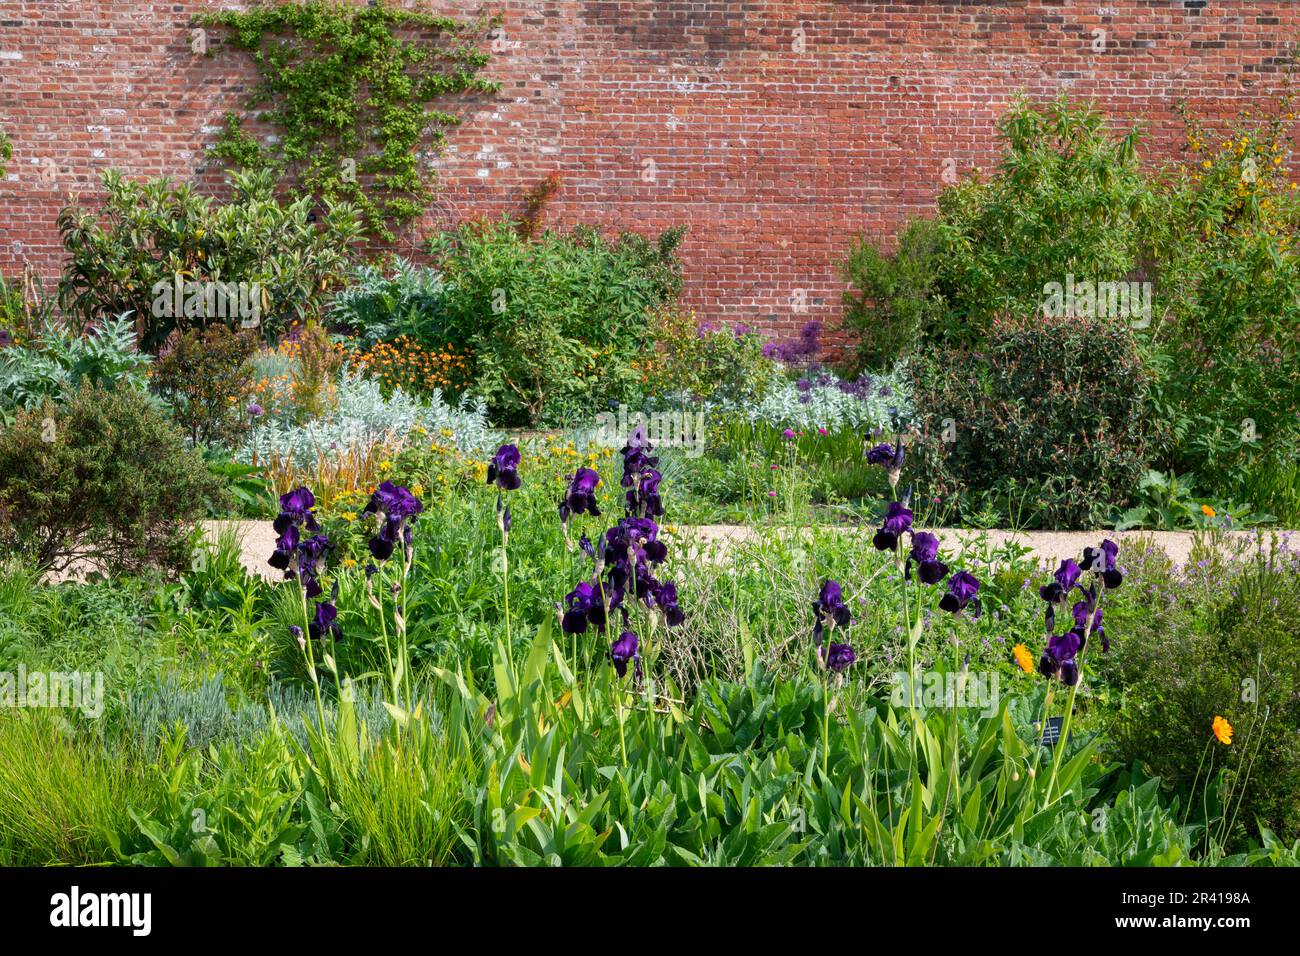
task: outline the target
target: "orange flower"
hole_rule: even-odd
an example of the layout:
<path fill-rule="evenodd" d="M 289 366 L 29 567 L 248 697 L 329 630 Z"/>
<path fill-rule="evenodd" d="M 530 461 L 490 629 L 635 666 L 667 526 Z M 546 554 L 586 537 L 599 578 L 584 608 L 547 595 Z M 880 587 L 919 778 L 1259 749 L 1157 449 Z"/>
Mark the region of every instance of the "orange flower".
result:
<path fill-rule="evenodd" d="M 1203 504 L 1200 509 L 1205 516 L 1212 518 L 1216 516 L 1216 510 L 1207 504 Z"/>
<path fill-rule="evenodd" d="M 1033 673 L 1033 659 L 1031 654 L 1024 643 L 1018 643 L 1013 648 L 1013 653 L 1020 668 L 1026 673 Z"/>
<path fill-rule="evenodd" d="M 1212 732 L 1219 742 L 1225 745 L 1231 745 L 1234 731 L 1232 726 L 1226 719 L 1221 716 L 1216 715 L 1213 719 L 1212 724 Z"/>

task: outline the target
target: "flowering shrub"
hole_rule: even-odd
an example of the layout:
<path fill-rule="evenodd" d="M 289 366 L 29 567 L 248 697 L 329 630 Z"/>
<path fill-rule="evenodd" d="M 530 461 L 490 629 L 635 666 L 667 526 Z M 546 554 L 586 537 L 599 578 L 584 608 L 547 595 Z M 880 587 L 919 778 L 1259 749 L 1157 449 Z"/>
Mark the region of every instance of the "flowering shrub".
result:
<path fill-rule="evenodd" d="M 397 387 L 411 395 L 428 395 L 436 389 L 448 395 L 458 395 L 466 389 L 472 378 L 472 355 L 449 345 L 440 348 L 428 347 L 408 336 L 402 335 L 390 340 L 382 341 L 352 355 L 349 361 L 352 367 L 379 382 L 385 394 L 389 394 Z"/>
<path fill-rule="evenodd" d="M 748 405 L 760 399 L 778 381 L 778 367 L 765 350 L 764 337 L 754 330 L 742 325 L 726 327 L 698 323 L 693 313 L 669 306 L 654 311 L 652 321 L 655 349 L 648 357 L 633 363 L 640 373 L 642 386 L 648 394 L 688 404 L 711 401 L 723 395 L 738 405 Z"/>

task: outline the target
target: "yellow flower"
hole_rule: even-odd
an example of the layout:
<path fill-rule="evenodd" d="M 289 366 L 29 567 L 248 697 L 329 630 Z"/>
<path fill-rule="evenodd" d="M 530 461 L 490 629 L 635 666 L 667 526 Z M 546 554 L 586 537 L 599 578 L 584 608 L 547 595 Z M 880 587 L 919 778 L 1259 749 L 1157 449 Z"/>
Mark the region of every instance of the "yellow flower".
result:
<path fill-rule="evenodd" d="M 346 521 L 350 522 L 356 520 L 356 513 L 351 511 L 342 513 L 341 517 Z"/>
<path fill-rule="evenodd" d="M 392 465 L 391 461 L 386 460 L 379 462 L 378 466 L 381 471 L 387 471 L 391 469 Z"/>
<path fill-rule="evenodd" d="M 1021 669 L 1026 673 L 1033 673 L 1033 657 L 1024 643 L 1017 643 L 1012 650 L 1017 662 Z"/>
<path fill-rule="evenodd" d="M 355 559 L 351 558 L 345 558 L 341 563 L 343 567 L 348 568 L 354 567 L 357 563 Z"/>
<path fill-rule="evenodd" d="M 1212 732 L 1219 742 L 1225 745 L 1231 745 L 1234 731 L 1232 726 L 1226 719 L 1221 716 L 1216 715 L 1213 719 L 1212 724 Z"/>
<path fill-rule="evenodd" d="M 422 497 L 424 493 L 424 489 L 422 484 L 417 483 L 410 487 L 410 491 L 417 497 Z"/>
<path fill-rule="evenodd" d="M 1207 504 L 1203 504 L 1200 509 L 1205 516 L 1212 518 L 1216 516 L 1216 510 Z"/>

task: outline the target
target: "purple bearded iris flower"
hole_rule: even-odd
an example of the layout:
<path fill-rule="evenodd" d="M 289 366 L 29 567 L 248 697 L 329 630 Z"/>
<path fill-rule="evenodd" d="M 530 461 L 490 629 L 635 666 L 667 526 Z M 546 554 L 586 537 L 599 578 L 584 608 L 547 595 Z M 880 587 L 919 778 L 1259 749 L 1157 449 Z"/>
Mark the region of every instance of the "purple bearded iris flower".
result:
<path fill-rule="evenodd" d="M 621 483 L 624 488 L 632 487 L 636 476 L 645 471 L 657 467 L 659 460 L 657 456 L 651 455 L 653 448 L 647 436 L 644 424 L 640 424 L 631 433 L 625 446 L 620 450 L 624 464 L 624 472 Z"/>
<path fill-rule="evenodd" d="M 888 506 L 882 527 L 873 538 L 873 545 L 879 550 L 897 550 L 897 544 L 902 535 L 910 530 L 913 518 L 913 511 L 898 502 L 892 502 Z"/>
<path fill-rule="evenodd" d="M 662 611 L 666 625 L 672 627 L 680 625 L 685 619 L 685 615 L 679 606 L 676 584 L 670 581 L 662 584 L 651 594 L 651 603 Z"/>
<path fill-rule="evenodd" d="M 1080 587 L 1079 582 L 1083 571 L 1073 559 L 1064 559 L 1054 574 L 1054 581 L 1039 588 L 1040 597 L 1047 603 L 1044 617 L 1045 633 L 1051 635 L 1055 626 L 1055 612 L 1057 604 L 1064 604 L 1075 587 Z"/>
<path fill-rule="evenodd" d="M 626 509 L 628 514 L 643 517 L 661 517 L 664 513 L 658 486 L 662 478 L 658 469 L 648 468 L 638 475 L 634 484 L 626 493 Z"/>
<path fill-rule="evenodd" d="M 336 604 L 338 593 L 338 586 L 336 582 L 328 600 L 319 602 L 315 606 L 314 619 L 309 622 L 309 632 L 312 639 L 321 639 L 327 635 L 336 640 L 341 638 L 341 630 L 337 622 L 337 609 Z"/>
<path fill-rule="evenodd" d="M 284 572 L 285 580 L 299 579 L 309 598 L 320 594 L 322 589 L 317 577 L 319 568 L 330 546 L 327 537 L 318 533 L 320 528 L 313 511 L 315 499 L 311 491 L 305 487 L 300 487 L 280 496 L 281 512 L 274 521 L 273 526 L 278 535 L 275 550 L 267 562 L 273 567 Z M 304 540 L 301 533 L 305 530 L 314 536 Z"/>
<path fill-rule="evenodd" d="M 1083 568 L 1101 576 L 1106 589 L 1114 589 L 1119 587 L 1124 577 L 1117 567 L 1118 544 L 1106 538 L 1101 544 L 1099 549 L 1089 547 L 1084 550 L 1082 563 Z"/>
<path fill-rule="evenodd" d="M 627 443 L 621 450 L 624 462 L 624 469 L 620 485 L 626 489 L 626 510 L 628 515 L 642 518 L 662 516 L 663 512 L 659 491 L 660 474 L 656 469 L 659 459 L 651 454 L 653 448 L 647 437 L 644 425 L 638 425 L 629 437 Z"/>
<path fill-rule="evenodd" d="M 866 452 L 867 464 L 883 466 L 886 471 L 891 487 L 896 488 L 900 478 L 905 458 L 905 450 L 900 434 L 894 445 L 887 443 L 879 443 Z"/>
<path fill-rule="evenodd" d="M 569 634 L 580 634 L 585 633 L 589 625 L 598 631 L 604 631 L 606 624 L 606 613 L 602 602 L 598 584 L 582 581 L 565 598 L 567 608 L 562 615 L 562 629 Z"/>
<path fill-rule="evenodd" d="M 515 490 L 521 488 L 521 482 L 517 472 L 520 461 L 520 452 L 514 444 L 503 444 L 498 450 L 488 465 L 486 484 L 495 484 L 500 490 Z"/>
<path fill-rule="evenodd" d="M 599 474 L 592 469 L 582 467 L 573 475 L 568 478 L 569 486 L 559 504 L 559 512 L 562 524 L 566 526 L 570 516 L 577 514 L 588 514 L 599 518 L 600 513 L 594 492 L 601 482 Z"/>
<path fill-rule="evenodd" d="M 850 610 L 844 602 L 840 584 L 832 579 L 826 579 L 821 588 L 817 599 L 812 606 L 815 619 L 813 635 L 815 643 L 820 647 L 824 629 L 846 628 L 853 622 Z"/>
<path fill-rule="evenodd" d="M 627 665 L 630 661 L 634 663 L 634 677 L 640 679 L 640 656 L 638 652 L 639 641 L 637 635 L 630 631 L 624 631 L 611 645 L 610 658 L 620 679 L 626 675 Z"/>
<path fill-rule="evenodd" d="M 607 531 L 602 556 L 604 566 L 608 571 L 608 604 L 611 609 L 621 607 L 624 596 L 630 585 L 635 597 L 646 602 L 650 607 L 653 596 L 661 587 L 650 572 L 650 565 L 663 563 L 667 554 L 666 545 L 657 539 L 658 527 L 652 519 L 629 517 Z"/>
<path fill-rule="evenodd" d="M 308 598 L 314 598 L 323 591 L 318 578 L 320 566 L 324 561 L 327 553 L 332 546 L 325 535 L 319 534 L 299 543 L 297 551 L 297 572 L 300 577 Z M 286 571 L 286 578 L 294 577 L 294 571 Z"/>
<path fill-rule="evenodd" d="M 936 584 L 946 576 L 949 570 L 947 565 L 937 560 L 939 542 L 937 536 L 928 532 L 915 532 L 912 536 L 912 547 L 905 568 L 905 577 L 910 580 L 912 562 L 916 562 L 918 566 L 918 576 L 922 583 L 929 585 Z"/>
<path fill-rule="evenodd" d="M 1063 634 L 1049 637 L 1046 648 L 1039 662 L 1039 671 L 1048 678 L 1057 677 L 1068 686 L 1073 686 L 1078 680 L 1079 674 L 1075 657 L 1082 644 L 1081 635 L 1073 631 L 1068 631 Z"/>
<path fill-rule="evenodd" d="M 278 536 L 275 549 L 268 562 L 274 568 L 288 572 L 291 561 L 300 541 L 300 528 L 314 534 L 320 530 L 313 511 L 315 500 L 313 493 L 304 486 L 280 495 L 280 514 L 274 519 L 273 527 Z"/>
<path fill-rule="evenodd" d="M 1104 654 L 1109 652 L 1109 643 L 1103 624 L 1103 613 L 1100 607 L 1094 608 L 1094 601 L 1091 594 L 1088 600 L 1076 602 L 1072 609 L 1072 614 L 1075 626 L 1071 629 L 1080 637 L 1080 651 L 1086 643 L 1088 636 L 1088 627 L 1090 613 L 1092 618 L 1091 636 L 1095 636 L 1101 641 Z"/>
<path fill-rule="evenodd" d="M 941 609 L 955 614 L 963 610 L 974 600 L 978 610 L 978 601 L 976 596 L 980 588 L 980 582 L 967 571 L 958 571 L 949 578 L 948 590 L 940 600 L 939 605 Z"/>
<path fill-rule="evenodd" d="M 829 651 L 825 648 L 819 648 L 818 654 L 830 671 L 838 673 L 842 672 L 855 662 L 856 654 L 850 645 L 832 643 L 828 645 Z"/>
<path fill-rule="evenodd" d="M 406 549 L 410 547 L 412 538 L 411 526 L 423 509 L 422 502 L 406 488 L 384 480 L 372 495 L 362 513 L 381 516 L 379 531 L 369 542 L 369 550 L 377 560 L 384 561 L 390 557 L 400 541 Z"/>

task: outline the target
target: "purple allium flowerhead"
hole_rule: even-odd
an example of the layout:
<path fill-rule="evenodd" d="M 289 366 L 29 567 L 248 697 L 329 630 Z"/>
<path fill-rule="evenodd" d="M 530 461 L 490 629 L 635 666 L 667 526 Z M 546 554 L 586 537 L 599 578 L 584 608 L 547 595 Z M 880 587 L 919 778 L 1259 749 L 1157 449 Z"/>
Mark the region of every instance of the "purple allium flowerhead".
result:
<path fill-rule="evenodd" d="M 569 485 L 559 504 L 559 511 L 562 523 L 567 524 L 568 518 L 575 514 L 589 514 L 597 518 L 601 514 L 596 500 L 595 492 L 601 481 L 599 474 L 593 469 L 581 467 L 568 479 Z"/>
<path fill-rule="evenodd" d="M 902 535 L 910 530 L 914 512 L 899 502 L 891 502 L 887 509 L 882 527 L 873 538 L 873 545 L 879 550 L 897 550 L 897 542 Z"/>
<path fill-rule="evenodd" d="M 635 668 L 639 675 L 639 668 L 638 638 L 636 634 L 630 631 L 623 631 L 618 638 L 612 643 L 610 651 L 610 658 L 620 679 L 626 675 L 627 664 L 635 661 Z"/>
<path fill-rule="evenodd" d="M 769 341 L 763 345 L 761 352 L 764 358 L 771 360 L 777 359 L 779 353 L 779 347 L 777 343 L 773 341 Z"/>
<path fill-rule="evenodd" d="M 253 402 L 246 407 L 246 413 L 252 418 L 257 418 L 264 415 L 264 409 L 260 404 Z"/>
<path fill-rule="evenodd" d="M 1064 684 L 1072 686 L 1078 681 L 1078 670 L 1074 659 L 1082 644 L 1081 635 L 1072 630 L 1059 635 L 1050 636 L 1045 650 L 1039 662 L 1039 671 L 1048 678 L 1059 677 Z"/>
<path fill-rule="evenodd" d="M 826 579 L 821 587 L 818 597 L 812 605 L 815 620 L 813 634 L 815 642 L 820 646 L 824 629 L 845 628 L 852 623 L 852 614 L 843 599 L 842 589 L 839 583 L 831 579 Z"/>
<path fill-rule="evenodd" d="M 939 602 L 939 607 L 944 610 L 955 614 L 963 610 L 975 599 L 980 587 L 980 582 L 967 571 L 958 571 L 949 578 L 948 589 Z"/>
<path fill-rule="evenodd" d="M 1083 568 L 1096 574 L 1100 574 L 1107 589 L 1118 588 L 1122 582 L 1123 576 L 1117 567 L 1118 544 L 1106 538 L 1101 544 L 1099 548 L 1085 548 L 1082 558 L 1082 564 Z"/>
<path fill-rule="evenodd" d="M 585 633 L 589 625 L 598 631 L 604 631 L 606 624 L 606 616 L 598 585 L 584 581 L 579 583 L 565 598 L 567 607 L 562 618 L 562 628 L 566 633 L 573 634 Z"/>
<path fill-rule="evenodd" d="M 827 648 L 819 648 L 818 655 L 823 658 L 825 665 L 831 672 L 841 673 L 856 661 L 856 654 L 849 644 L 841 643 L 830 643 Z"/>
<path fill-rule="evenodd" d="M 517 471 L 521 459 L 519 449 L 514 444 L 503 444 L 498 450 L 488 465 L 486 484 L 495 484 L 500 490 L 516 490 L 522 486 Z"/>
<path fill-rule="evenodd" d="M 922 583 L 929 585 L 936 584 L 944 578 L 948 572 L 948 566 L 937 560 L 939 542 L 937 536 L 931 533 L 922 531 L 913 533 L 911 550 L 905 569 L 905 577 L 910 578 L 912 562 L 916 562 L 918 566 L 918 576 Z"/>

